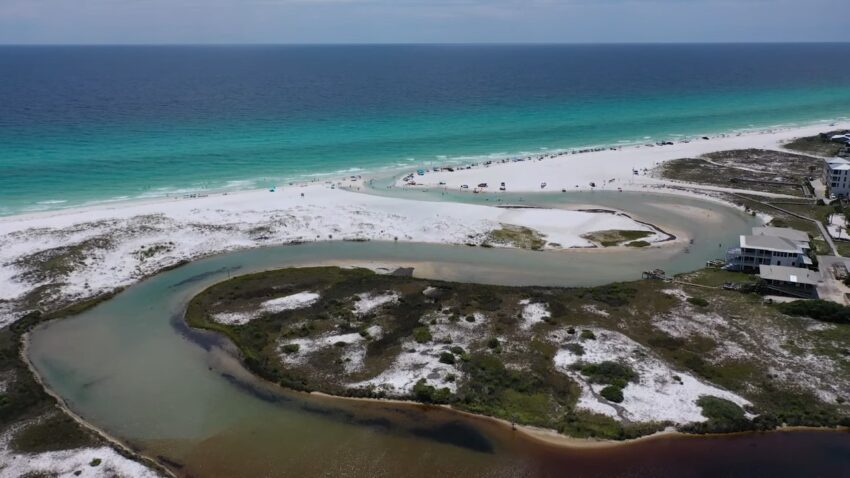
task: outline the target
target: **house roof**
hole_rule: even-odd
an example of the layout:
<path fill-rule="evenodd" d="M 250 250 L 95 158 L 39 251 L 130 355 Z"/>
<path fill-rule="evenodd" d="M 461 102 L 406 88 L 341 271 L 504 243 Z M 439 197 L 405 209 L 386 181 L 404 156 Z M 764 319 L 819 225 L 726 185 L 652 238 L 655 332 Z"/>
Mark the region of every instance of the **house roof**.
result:
<path fill-rule="evenodd" d="M 756 227 L 752 228 L 752 234 L 756 235 L 773 236 L 788 239 L 797 242 L 803 242 L 808 243 L 810 240 L 808 232 L 801 231 L 791 228 L 765 226 L 763 227 Z"/>
<path fill-rule="evenodd" d="M 843 158 L 833 158 L 825 160 L 829 169 L 834 170 L 843 170 L 850 169 L 850 161 Z"/>
<path fill-rule="evenodd" d="M 793 283 L 813 285 L 817 285 L 820 278 L 820 273 L 807 269 L 783 266 L 759 265 L 759 275 L 762 279 L 779 281 Z"/>
<path fill-rule="evenodd" d="M 778 252 L 803 253 L 801 245 L 798 242 L 781 237 L 766 235 L 742 235 L 740 238 L 740 247 L 747 248 L 773 251 Z"/>

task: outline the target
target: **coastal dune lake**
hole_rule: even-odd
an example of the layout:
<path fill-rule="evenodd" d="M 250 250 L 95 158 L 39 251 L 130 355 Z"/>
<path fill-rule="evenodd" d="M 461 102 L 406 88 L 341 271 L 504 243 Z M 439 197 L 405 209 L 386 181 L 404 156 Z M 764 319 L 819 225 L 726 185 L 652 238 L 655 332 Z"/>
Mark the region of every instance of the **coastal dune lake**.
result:
<path fill-rule="evenodd" d="M 206 258 L 151 277 L 81 315 L 41 325 L 30 334 L 29 358 L 47 384 L 81 417 L 186 477 L 281 476 L 585 476 L 674 477 L 709 476 L 847 476 L 850 472 L 850 438 L 846 433 L 803 431 L 717 437 L 665 437 L 605 448 L 566 448 L 545 443 L 487 419 L 465 415 L 442 408 L 387 402 L 355 401 L 290 392 L 255 379 L 238 362 L 229 343 L 215 335 L 188 329 L 183 322 L 184 307 L 195 294 L 228 277 L 268 269 L 313 264 L 385 264 L 414 267 L 418 277 L 511 285 L 592 285 L 639 278 L 641 271 L 661 266 L 672 273 L 696 269 L 758 221 L 746 213 L 703 200 L 632 193 L 596 193 L 593 197 L 565 195 L 563 200 L 625 210 L 643 220 L 682 231 L 697 239 L 693 243 L 648 250 L 600 253 L 584 251 L 537 252 L 404 243 L 354 243 L 332 242 L 253 249 Z"/>

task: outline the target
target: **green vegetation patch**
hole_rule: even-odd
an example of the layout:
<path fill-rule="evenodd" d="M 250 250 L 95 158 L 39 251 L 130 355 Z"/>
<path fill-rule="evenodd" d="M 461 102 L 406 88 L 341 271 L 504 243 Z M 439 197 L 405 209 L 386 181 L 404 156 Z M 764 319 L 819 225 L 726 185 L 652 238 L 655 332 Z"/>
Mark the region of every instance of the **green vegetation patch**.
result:
<path fill-rule="evenodd" d="M 493 230 L 487 235 L 486 242 L 510 246 L 523 249 L 540 250 L 545 246 L 547 242 L 544 235 L 533 229 L 527 227 L 503 224 L 501 228 Z"/>
<path fill-rule="evenodd" d="M 583 298 L 589 298 L 596 302 L 602 303 L 614 307 L 629 305 L 635 297 L 638 291 L 635 287 L 624 283 L 616 283 L 582 290 L 579 295 Z"/>
<path fill-rule="evenodd" d="M 580 371 L 583 376 L 587 377 L 588 381 L 592 383 L 615 385 L 623 389 L 628 382 L 635 382 L 638 378 L 638 374 L 628 366 L 617 362 L 609 361 L 604 361 L 596 364 L 580 363 L 575 364 L 574 367 Z"/>
<path fill-rule="evenodd" d="M 98 441 L 72 418 L 58 410 L 38 419 L 23 428 L 14 435 L 10 445 L 16 451 L 28 453 L 36 453 L 94 446 Z"/>
<path fill-rule="evenodd" d="M 687 300 L 690 304 L 695 305 L 699 307 L 706 307 L 710 304 L 709 303 L 706 299 L 698 297 L 688 297 Z"/>
<path fill-rule="evenodd" d="M 575 409 L 580 389 L 578 383 L 554 367 L 554 357 L 561 346 L 581 357 L 597 329 L 614 329 L 645 346 L 671 366 L 735 392 L 751 401 L 756 419 L 741 421 L 716 418 L 687 431 L 767 429 L 786 423 L 833 426 L 846 419 L 849 409 L 843 402 L 825 403 L 785 377 L 803 374 L 806 384 L 835 382 L 850 374 L 845 354 L 850 354 L 850 327 L 842 324 L 827 329 L 809 330 L 810 322 L 788 316 L 777 306 L 765 305 L 759 295 L 720 289 L 725 282 L 752 282 L 752 276 L 713 269 L 676 276 L 678 284 L 646 279 L 587 288 L 513 287 L 457 283 L 378 274 L 368 270 L 320 267 L 272 271 L 235 278 L 213 286 L 191 300 L 185 317 L 190 325 L 224 332 L 241 348 L 248 367 L 260 376 L 290 388 L 351 396 L 385 397 L 381 387 L 351 387 L 356 383 L 372 379 L 394 365 L 406 353 L 429 353 L 439 365 L 438 373 L 429 375 L 406 397 L 421 402 L 449 404 L 455 408 L 526 424 L 567 431 L 573 435 L 623 438 L 651 432 L 664 424 L 627 425 Z M 245 325 L 221 325 L 211 319 L 215 314 L 237 310 L 251 310 L 264 301 L 302 291 L 316 291 L 321 299 L 303 309 L 261 314 Z M 606 387 L 603 398 L 613 403 L 628 395 L 628 384 L 638 379 L 635 370 L 617 361 L 577 365 L 586 381 Z M 827 376 L 819 375 L 820 369 L 788 370 L 784 377 L 773 375 L 777 367 L 788 367 L 788 354 L 815 354 L 838 367 Z M 522 328 L 520 300 L 547 303 L 552 318 L 530 330 Z M 389 290 L 398 296 L 398 300 L 367 314 L 353 314 L 357 294 L 383 294 Z M 360 332 L 360 342 L 342 346 L 286 348 L 287 344 Z M 671 287 L 704 301 L 693 304 L 713 320 L 711 325 L 692 320 L 679 295 L 668 292 Z M 366 348 L 361 368 L 350 368 L 353 347 Z M 772 351 L 770 336 L 788 337 L 780 352 Z M 557 344 L 552 339 L 555 330 L 574 337 Z M 382 330 L 373 337 L 363 332 L 377 326 Z"/>
<path fill-rule="evenodd" d="M 624 399 L 623 390 L 621 387 L 614 385 L 609 385 L 604 388 L 600 391 L 600 395 L 609 401 L 616 403 L 621 403 Z"/>
<path fill-rule="evenodd" d="M 750 421 L 746 416 L 744 410 L 736 404 L 728 400 L 713 396 L 704 395 L 698 399 L 697 404 L 701 407 L 703 416 L 707 418 L 706 422 L 691 424 L 681 428 L 684 431 L 695 433 L 725 433 L 755 430 L 759 428 L 759 422 L 765 422 L 763 418 L 756 422 Z"/>
<path fill-rule="evenodd" d="M 603 230 L 582 235 L 581 237 L 604 247 L 610 247 L 622 245 L 630 241 L 636 241 L 653 235 L 653 232 L 640 230 Z M 628 245 L 635 247 L 645 247 L 643 246 L 630 243 Z M 650 245 L 645 241 L 639 241 L 645 244 Z"/>
<path fill-rule="evenodd" d="M 817 155 L 827 157 L 831 157 L 836 155 L 845 147 L 840 143 L 829 141 L 830 136 L 847 133 L 844 131 L 833 131 L 813 136 L 799 138 L 784 145 L 784 148 L 804 153 Z"/>
<path fill-rule="evenodd" d="M 558 427 L 558 432 L 577 438 L 591 438 L 624 440 L 636 438 L 654 433 L 664 429 L 668 425 L 664 423 L 635 423 L 625 424 L 610 417 L 585 411 L 577 411 L 577 412 L 565 414 Z"/>
<path fill-rule="evenodd" d="M 801 185 L 809 175 L 817 175 L 821 167 L 820 160 L 807 156 L 771 150 L 748 149 L 724 151 L 708 154 L 703 158 L 683 158 L 665 162 L 659 168 L 657 172 L 662 178 L 677 181 L 765 192 L 803 196 Z"/>
<path fill-rule="evenodd" d="M 838 304 L 834 302 L 822 300 L 803 300 L 784 303 L 778 305 L 778 308 L 784 313 L 789 315 L 809 317 L 818 321 L 842 324 L 850 324 L 850 307 Z"/>
<path fill-rule="evenodd" d="M 532 363 L 529 370 L 516 370 L 507 368 L 498 355 L 483 352 L 472 354 L 464 364 L 463 370 L 468 377 L 459 389 L 455 403 L 461 408 L 472 412 L 499 417 L 515 422 L 551 428 L 556 428 L 556 424 L 565 410 L 571 409 L 578 397 L 578 386 L 566 376 L 555 371 L 548 354 L 532 356 Z"/>

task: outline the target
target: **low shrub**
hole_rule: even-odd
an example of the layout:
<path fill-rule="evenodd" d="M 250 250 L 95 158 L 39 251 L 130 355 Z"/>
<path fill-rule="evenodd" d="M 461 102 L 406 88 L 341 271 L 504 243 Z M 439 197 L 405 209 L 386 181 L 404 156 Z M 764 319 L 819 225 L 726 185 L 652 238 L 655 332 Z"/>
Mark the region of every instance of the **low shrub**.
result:
<path fill-rule="evenodd" d="M 745 419 L 745 413 L 743 409 L 736 404 L 728 400 L 713 396 L 703 395 L 697 401 L 697 405 L 701 407 L 703 416 L 711 420 L 717 420 L 732 421 Z"/>
<path fill-rule="evenodd" d="M 592 383 L 615 385 L 620 385 L 625 386 L 625 383 L 636 381 L 638 377 L 637 373 L 629 367 L 620 363 L 611 361 L 605 361 L 595 364 L 579 364 L 579 371 Z"/>
<path fill-rule="evenodd" d="M 624 399 L 623 392 L 622 388 L 615 385 L 609 385 L 604 388 L 600 391 L 600 395 L 609 401 L 616 403 L 621 403 Z"/>
<path fill-rule="evenodd" d="M 709 302 L 705 299 L 697 297 L 690 297 L 686 299 L 690 304 L 695 305 L 701 307 L 705 307 L 709 305 Z"/>
<path fill-rule="evenodd" d="M 282 350 L 285 354 L 290 354 L 297 353 L 300 349 L 300 345 L 298 344 L 285 344 L 287 345 L 283 345 Z"/>
<path fill-rule="evenodd" d="M 580 338 L 583 340 L 595 340 L 596 338 L 595 334 L 590 330 L 585 329 L 581 331 Z"/>
<path fill-rule="evenodd" d="M 455 364 L 455 356 L 450 352 L 442 352 L 440 356 L 439 361 L 441 363 L 452 365 Z"/>
<path fill-rule="evenodd" d="M 850 323 L 850 307 L 845 306 L 834 302 L 822 300 L 802 300 L 798 301 L 783 303 L 778 305 L 779 310 L 787 315 L 804 316 L 820 321 L 834 323 L 846 324 Z"/>
<path fill-rule="evenodd" d="M 778 421 L 768 413 L 757 418 L 758 422 L 747 419 L 744 410 L 736 404 L 728 400 L 714 396 L 704 395 L 697 400 L 697 404 L 702 408 L 702 414 L 709 420 L 699 423 L 694 423 L 680 427 L 682 431 L 693 433 L 724 433 L 775 428 Z"/>
<path fill-rule="evenodd" d="M 428 385 L 425 379 L 421 379 L 413 386 L 413 394 L 417 401 L 428 403 L 447 403 L 451 397 L 451 391 L 447 388 L 436 389 L 434 386 Z"/>
<path fill-rule="evenodd" d="M 413 330 L 413 336 L 414 340 L 418 343 L 429 343 L 432 339 L 432 335 L 428 327 L 418 327 Z"/>
<path fill-rule="evenodd" d="M 595 287 L 588 290 L 581 295 L 584 296 L 588 294 L 593 300 L 615 307 L 628 305 L 638 292 L 635 288 L 619 283 L 603 286 Z"/>

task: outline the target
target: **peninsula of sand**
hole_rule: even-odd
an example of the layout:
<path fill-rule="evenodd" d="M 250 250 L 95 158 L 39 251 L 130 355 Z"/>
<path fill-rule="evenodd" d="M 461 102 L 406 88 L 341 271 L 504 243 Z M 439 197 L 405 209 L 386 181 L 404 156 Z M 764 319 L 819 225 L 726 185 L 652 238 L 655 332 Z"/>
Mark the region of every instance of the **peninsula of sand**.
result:
<path fill-rule="evenodd" d="M 619 211 L 595 211 L 592 204 L 575 209 L 514 207 L 510 199 L 500 200 L 501 192 L 646 191 L 691 195 L 721 191 L 736 192 L 734 188 L 687 184 L 663 179 L 652 173 L 661 163 L 680 158 L 695 158 L 710 152 L 737 149 L 777 149 L 790 140 L 849 125 L 831 124 L 702 137 L 671 143 L 590 149 L 483 162 L 472 165 L 428 168 L 381 188 L 381 195 L 370 193 L 370 179 L 361 176 L 292 185 L 276 189 L 218 193 L 105 204 L 4 217 L 0 221 L 0 327 L 13 322 L 25 312 L 49 304 L 64 304 L 125 287 L 161 269 L 205 256 L 245 248 L 292 243 L 340 240 L 376 240 L 552 249 L 598 249 L 610 231 L 629 232 L 613 241 L 618 246 L 666 247 L 689 239 Z M 483 193 L 489 200 L 467 203 L 440 201 L 438 193 Z M 406 189 L 429 191 L 430 195 L 387 196 L 387 188 L 402 193 Z"/>

